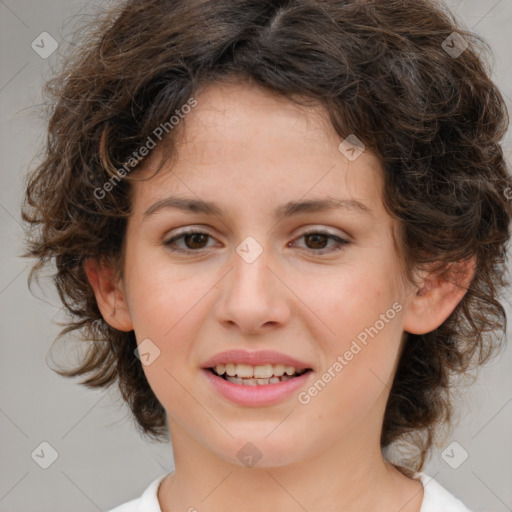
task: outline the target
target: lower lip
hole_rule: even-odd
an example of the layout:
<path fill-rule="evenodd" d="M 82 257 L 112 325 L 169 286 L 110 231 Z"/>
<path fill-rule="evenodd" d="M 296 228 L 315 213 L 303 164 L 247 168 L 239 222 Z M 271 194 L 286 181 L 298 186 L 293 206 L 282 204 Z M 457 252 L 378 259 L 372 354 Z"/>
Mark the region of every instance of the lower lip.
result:
<path fill-rule="evenodd" d="M 261 406 L 274 404 L 288 397 L 298 390 L 309 378 L 313 371 L 308 371 L 299 376 L 293 378 L 283 382 L 265 385 L 260 385 L 252 386 L 232 383 L 217 376 L 207 369 L 202 369 L 203 373 L 214 388 L 221 396 L 239 405 L 252 406 Z"/>

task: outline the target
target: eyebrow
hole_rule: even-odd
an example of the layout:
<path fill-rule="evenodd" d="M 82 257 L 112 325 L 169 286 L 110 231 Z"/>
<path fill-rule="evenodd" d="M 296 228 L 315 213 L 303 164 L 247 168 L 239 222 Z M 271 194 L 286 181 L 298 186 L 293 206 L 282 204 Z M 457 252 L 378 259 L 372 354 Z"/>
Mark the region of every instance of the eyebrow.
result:
<path fill-rule="evenodd" d="M 373 216 L 372 211 L 368 206 L 356 200 L 350 199 L 339 199 L 328 197 L 327 198 L 297 201 L 290 201 L 276 208 L 273 213 L 275 218 L 289 217 L 303 213 L 324 212 L 337 209 L 341 209 Z M 168 197 L 155 203 L 146 210 L 143 215 L 144 219 L 148 218 L 160 211 L 164 209 L 176 209 L 190 213 L 201 213 L 209 215 L 222 216 L 223 212 L 221 208 L 218 204 L 198 199 L 182 197 Z"/>

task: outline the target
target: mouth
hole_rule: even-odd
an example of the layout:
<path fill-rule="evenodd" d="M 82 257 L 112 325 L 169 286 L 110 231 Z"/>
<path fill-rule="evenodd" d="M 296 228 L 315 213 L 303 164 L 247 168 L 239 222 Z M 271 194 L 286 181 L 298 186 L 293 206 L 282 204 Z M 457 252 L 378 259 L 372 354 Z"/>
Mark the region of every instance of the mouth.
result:
<path fill-rule="evenodd" d="M 267 364 L 255 366 L 241 363 L 227 363 L 225 364 L 220 364 L 207 368 L 212 374 L 220 378 L 233 384 L 248 386 L 264 386 L 278 384 L 298 377 L 313 370 L 310 368 L 298 368 L 281 364 Z"/>

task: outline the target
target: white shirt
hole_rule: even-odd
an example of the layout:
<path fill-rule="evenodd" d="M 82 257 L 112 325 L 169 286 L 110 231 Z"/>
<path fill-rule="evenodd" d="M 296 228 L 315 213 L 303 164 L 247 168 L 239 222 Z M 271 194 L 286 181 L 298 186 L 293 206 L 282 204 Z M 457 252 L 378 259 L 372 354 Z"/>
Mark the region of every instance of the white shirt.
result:
<path fill-rule="evenodd" d="M 414 476 L 422 482 L 424 489 L 424 495 L 420 512 L 471 512 L 463 503 L 450 493 L 436 481 L 423 473 L 419 473 Z M 162 512 L 159 503 L 157 495 L 159 485 L 167 475 L 163 475 L 151 483 L 139 498 L 126 502 L 107 512 Z"/>

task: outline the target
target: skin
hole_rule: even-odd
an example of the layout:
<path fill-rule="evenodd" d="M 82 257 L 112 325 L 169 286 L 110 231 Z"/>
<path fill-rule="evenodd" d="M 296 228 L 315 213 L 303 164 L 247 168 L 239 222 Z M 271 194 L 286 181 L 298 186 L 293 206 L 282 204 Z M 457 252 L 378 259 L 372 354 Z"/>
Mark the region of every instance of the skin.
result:
<path fill-rule="evenodd" d="M 182 123 L 176 158 L 154 176 L 162 148 L 156 148 L 145 162 L 138 181 L 133 185 L 132 208 L 125 239 L 124 278 L 115 280 L 111 268 L 88 260 L 86 269 L 105 320 L 121 331 L 134 330 L 139 343 L 148 338 L 160 349 L 160 356 L 143 369 L 152 388 L 167 412 L 175 459 L 175 472 L 164 480 L 158 494 L 162 510 L 229 510 L 260 511 L 269 508 L 282 511 L 385 511 L 419 512 L 424 495 L 421 482 L 407 478 L 383 459 L 379 441 L 385 407 L 404 333 L 427 333 L 442 324 L 463 297 L 464 289 L 424 271 L 417 273 L 418 287 L 403 279 L 403 265 L 392 239 L 397 225 L 382 204 L 382 171 L 376 158 L 367 150 L 351 162 L 337 148 L 342 139 L 332 129 L 321 107 L 301 107 L 242 81 L 207 86 L 196 96 L 198 103 Z M 239 407 L 220 397 L 206 381 L 200 367 L 211 355 L 232 348 L 276 350 L 307 362 L 313 370 L 304 391 L 348 349 L 356 336 L 397 303 L 401 309 L 307 406 L 298 402 L 297 393 L 275 405 L 262 407 Z M 367 206 L 372 213 L 343 209 L 321 212 L 307 212 L 288 218 L 274 219 L 272 209 L 288 201 L 329 197 L 357 200 Z M 209 215 L 164 208 L 145 218 L 144 211 L 173 194 L 217 202 L 224 214 Z M 212 238 L 175 242 L 186 254 L 172 252 L 165 242 L 187 225 Z M 250 265 L 234 250 L 249 235 L 261 245 L 263 253 Z M 243 466 L 236 454 L 247 441 L 253 443 L 263 456 L 253 468 Z M 312 228 L 344 238 L 350 242 L 340 247 L 332 239 L 315 240 L 301 235 Z M 475 268 L 473 262 L 460 267 L 468 284 Z"/>

